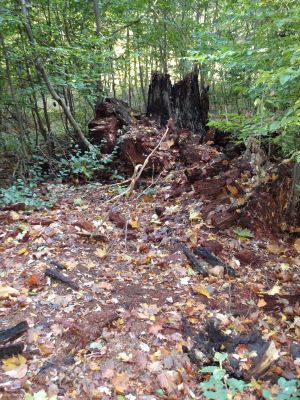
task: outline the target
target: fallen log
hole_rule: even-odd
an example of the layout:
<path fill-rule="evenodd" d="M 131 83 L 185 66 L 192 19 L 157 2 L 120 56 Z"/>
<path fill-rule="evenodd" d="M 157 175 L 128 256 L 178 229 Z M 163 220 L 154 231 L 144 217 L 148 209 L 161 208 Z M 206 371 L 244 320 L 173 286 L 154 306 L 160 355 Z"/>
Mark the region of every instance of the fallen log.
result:
<path fill-rule="evenodd" d="M 14 340 L 20 336 L 24 333 L 29 329 L 29 325 L 28 325 L 27 321 L 23 321 L 14 326 L 0 331 L 0 343 L 5 343 L 9 341 Z"/>
<path fill-rule="evenodd" d="M 68 277 L 55 270 L 48 268 L 46 268 L 45 273 L 45 275 L 50 277 L 51 278 L 59 281 L 65 284 L 75 290 L 79 290 L 79 288 L 78 284 L 74 282 Z"/>
<path fill-rule="evenodd" d="M 226 274 L 234 277 L 238 277 L 239 276 L 235 270 L 231 267 L 227 265 L 221 260 L 216 257 L 209 252 L 210 251 L 205 248 L 200 246 L 194 249 L 194 253 L 199 256 L 205 261 L 210 264 L 210 265 L 215 266 L 219 265 L 224 267 L 225 271 Z"/>
<path fill-rule="evenodd" d="M 0 346 L 0 359 L 7 358 L 11 357 L 15 355 L 20 354 L 22 353 L 24 349 L 24 344 L 22 343 L 18 343 L 20 344 L 15 344 L 4 346 Z"/>
<path fill-rule="evenodd" d="M 196 258 L 192 253 L 187 247 L 182 245 L 181 248 L 181 249 L 187 258 L 192 267 L 200 273 L 206 276 L 207 274 L 207 273 L 206 269 L 202 266 L 200 264 Z"/>

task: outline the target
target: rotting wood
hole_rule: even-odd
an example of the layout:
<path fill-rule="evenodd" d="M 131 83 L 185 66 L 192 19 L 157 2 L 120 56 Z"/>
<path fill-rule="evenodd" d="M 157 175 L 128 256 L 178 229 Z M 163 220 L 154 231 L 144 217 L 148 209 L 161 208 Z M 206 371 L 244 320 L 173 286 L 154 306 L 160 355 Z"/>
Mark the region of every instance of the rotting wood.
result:
<path fill-rule="evenodd" d="M 221 260 L 211 254 L 206 248 L 199 246 L 194 249 L 194 253 L 201 257 L 202 259 L 208 263 L 213 266 L 223 266 L 225 270 L 225 273 L 231 276 L 236 277 L 238 276 L 237 272 L 231 267 L 227 265 Z"/>
<path fill-rule="evenodd" d="M 0 331 L 0 343 L 5 343 L 9 341 L 14 340 L 20 336 L 24 333 L 29 329 L 29 325 L 28 325 L 27 321 L 23 321 L 14 326 Z"/>
<path fill-rule="evenodd" d="M 50 265 L 51 264 L 60 270 L 66 270 L 66 267 L 63 265 L 53 260 L 49 260 Z"/>
<path fill-rule="evenodd" d="M 45 273 L 45 275 L 49 276 L 51 278 L 59 281 L 69 286 L 70 287 L 75 290 L 79 290 L 79 288 L 78 284 L 74 282 L 68 277 L 55 270 L 48 268 L 46 268 Z"/>
<path fill-rule="evenodd" d="M 0 346 L 0 359 L 12 357 L 14 355 L 20 354 L 23 352 L 24 348 L 24 344 L 22 343 L 17 343 L 19 344 L 15 344 L 4 346 Z"/>
<path fill-rule="evenodd" d="M 207 273 L 206 269 L 202 266 L 200 264 L 196 258 L 192 253 L 186 246 L 182 245 L 181 244 L 181 249 L 187 258 L 193 268 L 203 275 L 207 275 Z"/>

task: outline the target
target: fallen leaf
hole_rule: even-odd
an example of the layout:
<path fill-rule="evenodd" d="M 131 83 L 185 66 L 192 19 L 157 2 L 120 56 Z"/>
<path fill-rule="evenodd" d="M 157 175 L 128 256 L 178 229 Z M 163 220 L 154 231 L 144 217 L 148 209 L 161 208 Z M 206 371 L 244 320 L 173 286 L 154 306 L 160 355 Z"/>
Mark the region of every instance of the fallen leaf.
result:
<path fill-rule="evenodd" d="M 264 307 L 267 303 L 266 302 L 263 298 L 260 298 L 257 304 L 258 307 L 260 308 Z"/>
<path fill-rule="evenodd" d="M 7 298 L 11 296 L 18 296 L 20 294 L 19 291 L 11 287 L 4 285 L 5 286 L 0 286 L 0 299 L 3 298 Z"/>
<path fill-rule="evenodd" d="M 189 211 L 189 220 L 192 221 L 197 221 L 202 219 L 200 213 L 192 208 Z"/>
<path fill-rule="evenodd" d="M 297 238 L 294 242 L 294 243 L 293 245 L 296 250 L 296 251 L 300 253 L 300 238 Z"/>
<path fill-rule="evenodd" d="M 19 379 L 23 378 L 26 375 L 27 371 L 26 358 L 21 355 L 19 355 L 3 360 L 3 367 L 2 367 L 5 372 L 4 373 L 12 378 Z"/>
<path fill-rule="evenodd" d="M 28 254 L 27 248 L 22 248 L 18 251 L 18 255 L 20 256 L 23 255 Z"/>
<path fill-rule="evenodd" d="M 129 222 L 130 227 L 134 229 L 137 229 L 139 227 L 138 220 L 136 219 L 131 219 Z"/>
<path fill-rule="evenodd" d="M 164 371 L 158 375 L 157 378 L 158 381 L 160 386 L 170 394 L 172 394 L 177 388 L 177 386 L 180 382 L 180 376 L 178 372 L 176 371 Z"/>
<path fill-rule="evenodd" d="M 104 258 L 106 258 L 107 254 L 107 250 L 105 246 L 98 248 L 94 253 L 96 256 L 103 259 Z"/>
<path fill-rule="evenodd" d="M 199 286 L 195 288 L 195 290 L 197 293 L 202 295 L 208 298 L 211 298 L 211 296 L 207 289 L 208 288 L 206 288 L 202 286 Z"/>
<path fill-rule="evenodd" d="M 130 353 L 131 354 L 127 354 L 126 352 L 122 352 L 118 354 L 117 357 L 119 359 L 124 362 L 128 362 L 132 361 L 132 354 Z"/>
<path fill-rule="evenodd" d="M 269 295 L 273 295 L 272 296 L 280 293 L 281 289 L 282 288 L 278 285 L 274 285 L 273 288 L 272 288 L 269 290 L 265 292 L 262 292 Z"/>
<path fill-rule="evenodd" d="M 54 346 L 53 344 L 45 343 L 44 344 L 40 344 L 38 347 L 41 354 L 42 355 L 48 355 L 52 354 L 54 350 Z"/>
<path fill-rule="evenodd" d="M 129 386 L 129 375 L 124 372 L 122 372 L 118 374 L 112 379 L 112 383 L 116 392 L 119 393 L 123 394 L 124 393 L 128 390 Z"/>
<path fill-rule="evenodd" d="M 150 348 L 148 344 L 142 342 L 139 346 L 142 351 L 146 352 L 150 352 Z"/>

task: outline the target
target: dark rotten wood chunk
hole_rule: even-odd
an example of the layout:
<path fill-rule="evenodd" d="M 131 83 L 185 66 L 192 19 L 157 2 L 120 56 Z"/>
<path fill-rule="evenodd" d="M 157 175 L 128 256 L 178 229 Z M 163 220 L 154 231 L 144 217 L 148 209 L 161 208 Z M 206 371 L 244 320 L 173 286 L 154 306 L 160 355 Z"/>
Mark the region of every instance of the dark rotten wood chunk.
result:
<path fill-rule="evenodd" d="M 0 343 L 5 343 L 9 341 L 13 340 L 17 338 L 27 331 L 29 328 L 27 321 L 23 321 L 10 328 L 6 329 L 0 331 Z"/>
<path fill-rule="evenodd" d="M 66 276 L 55 270 L 48 268 L 46 268 L 45 273 L 45 274 L 53 279 L 57 280 L 69 286 L 73 289 L 75 290 L 79 290 L 79 286 L 69 278 Z"/>
<path fill-rule="evenodd" d="M 0 359 L 12 357 L 14 355 L 20 354 L 23 352 L 24 348 L 24 344 L 20 343 L 21 344 L 16 344 L 4 346 L 0 346 Z"/>
<path fill-rule="evenodd" d="M 196 193 L 203 195 L 210 196 L 214 196 L 218 195 L 222 192 L 226 182 L 224 178 L 219 178 L 217 179 L 212 179 L 204 181 L 196 181 L 193 186 Z"/>
<path fill-rule="evenodd" d="M 182 245 L 181 248 L 181 249 L 187 258 L 193 268 L 199 272 L 204 275 L 207 275 L 207 271 L 206 271 L 205 267 L 201 266 L 199 262 L 193 254 L 187 247 Z"/>

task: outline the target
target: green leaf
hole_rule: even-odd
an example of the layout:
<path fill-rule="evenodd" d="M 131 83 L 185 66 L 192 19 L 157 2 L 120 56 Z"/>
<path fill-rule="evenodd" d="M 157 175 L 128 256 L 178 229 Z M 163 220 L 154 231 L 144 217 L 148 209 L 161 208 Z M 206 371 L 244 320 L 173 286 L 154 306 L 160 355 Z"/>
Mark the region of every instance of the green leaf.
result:
<path fill-rule="evenodd" d="M 233 231 L 235 232 L 237 236 L 244 238 L 254 238 L 254 235 L 250 230 L 246 229 L 242 229 L 238 228 Z"/>

